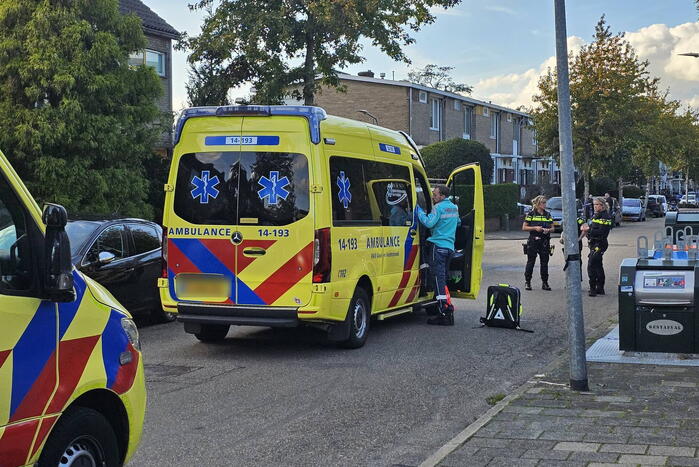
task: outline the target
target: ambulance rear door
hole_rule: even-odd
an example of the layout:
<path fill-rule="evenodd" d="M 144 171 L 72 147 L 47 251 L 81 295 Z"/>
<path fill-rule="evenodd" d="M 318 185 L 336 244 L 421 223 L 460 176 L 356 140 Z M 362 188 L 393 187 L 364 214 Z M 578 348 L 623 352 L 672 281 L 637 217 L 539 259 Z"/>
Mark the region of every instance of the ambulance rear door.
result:
<path fill-rule="evenodd" d="M 168 259 L 169 277 L 174 276 L 176 299 L 186 301 L 248 305 L 301 306 L 310 302 L 314 230 L 313 219 L 310 214 L 309 177 L 310 134 L 307 119 L 295 116 L 266 116 L 191 118 L 188 134 L 183 137 L 183 155 L 179 158 L 174 200 L 174 212 L 184 223 L 177 219 L 168 226 Z M 190 141 L 197 141 L 190 150 Z"/>
<path fill-rule="evenodd" d="M 236 270 L 238 292 L 237 303 L 249 305 L 267 305 L 293 307 L 305 305 L 311 300 L 314 230 L 310 192 L 310 163 L 314 148 L 310 140 L 309 122 L 306 118 L 287 116 L 261 117 L 244 117 L 241 133 L 240 171 L 238 197 L 238 224 L 235 231 L 242 238 L 237 241 Z M 256 144 L 247 144 L 252 142 L 256 137 Z"/>
<path fill-rule="evenodd" d="M 450 266 L 450 273 L 448 283 L 450 294 L 455 297 L 476 299 L 479 291 L 482 274 L 481 264 L 484 247 L 484 207 L 482 181 L 480 166 L 476 163 L 458 167 L 450 175 L 447 181 L 447 185 L 450 189 L 450 199 L 458 206 L 461 225 L 457 232 L 455 242 L 455 256 Z"/>

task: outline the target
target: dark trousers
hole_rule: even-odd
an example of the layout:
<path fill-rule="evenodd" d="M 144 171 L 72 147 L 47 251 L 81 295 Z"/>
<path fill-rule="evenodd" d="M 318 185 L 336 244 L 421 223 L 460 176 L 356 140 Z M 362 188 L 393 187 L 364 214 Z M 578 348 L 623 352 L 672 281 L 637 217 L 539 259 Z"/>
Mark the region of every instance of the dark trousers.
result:
<path fill-rule="evenodd" d="M 605 274 L 603 266 L 603 259 L 604 249 L 599 249 L 591 248 L 591 251 L 588 257 L 588 265 L 587 269 L 588 271 L 590 290 L 599 290 L 604 289 L 605 281 Z"/>
<path fill-rule="evenodd" d="M 428 261 L 430 268 L 429 280 L 431 287 L 434 287 L 435 295 L 436 300 L 446 301 L 446 290 L 449 264 L 454 254 L 453 250 L 445 248 L 441 248 L 427 241 L 428 249 Z"/>
<path fill-rule="evenodd" d="M 534 267 L 537 257 L 539 257 L 540 265 L 540 274 L 543 282 L 547 282 L 549 276 L 548 272 L 549 252 L 549 243 L 544 241 L 529 241 L 527 245 L 527 261 L 525 269 L 525 279 L 527 282 L 531 281 Z"/>

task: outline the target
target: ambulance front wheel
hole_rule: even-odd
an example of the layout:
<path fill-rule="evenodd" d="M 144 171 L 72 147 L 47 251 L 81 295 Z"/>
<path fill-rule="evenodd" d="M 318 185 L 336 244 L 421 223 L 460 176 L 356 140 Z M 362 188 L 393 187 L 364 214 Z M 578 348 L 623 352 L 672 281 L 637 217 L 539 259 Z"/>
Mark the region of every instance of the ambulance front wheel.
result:
<path fill-rule="evenodd" d="M 365 344 L 370 324 L 370 301 L 366 291 L 360 287 L 356 289 L 350 304 L 346 319 L 346 324 L 349 328 L 349 336 L 347 340 L 340 342 L 341 347 L 353 349 L 361 347 Z"/>
<path fill-rule="evenodd" d="M 84 407 L 78 407 L 69 410 L 60 417 L 44 448 L 37 465 L 41 467 L 55 467 L 59 465 L 68 465 L 118 467 L 121 463 L 116 434 L 107 420 L 100 412 Z"/>
<path fill-rule="evenodd" d="M 202 324 L 200 327 L 199 332 L 194 333 L 195 337 L 199 340 L 203 342 L 215 342 L 223 340 L 226 336 L 229 330 L 230 325 L 224 325 Z"/>

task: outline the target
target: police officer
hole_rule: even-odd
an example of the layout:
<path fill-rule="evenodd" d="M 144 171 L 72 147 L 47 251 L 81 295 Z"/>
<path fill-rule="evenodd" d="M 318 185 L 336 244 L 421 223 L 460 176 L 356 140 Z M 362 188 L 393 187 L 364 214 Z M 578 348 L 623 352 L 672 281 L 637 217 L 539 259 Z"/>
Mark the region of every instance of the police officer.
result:
<path fill-rule="evenodd" d="M 603 197 L 594 197 L 593 202 L 594 214 L 590 224 L 583 225 L 583 230 L 587 232 L 588 240 L 588 244 L 590 251 L 588 258 L 589 296 L 604 295 L 605 275 L 603 265 L 603 255 L 608 247 L 608 243 L 607 238 L 612 226 L 612 221 L 606 201 Z"/>
<path fill-rule="evenodd" d="M 431 235 L 426 239 L 427 246 L 426 250 L 431 274 L 430 274 L 435 286 L 435 297 L 438 302 L 438 315 L 429 319 L 426 323 L 434 325 L 454 325 L 453 307 L 447 303 L 447 278 L 449 265 L 454 253 L 454 244 L 456 229 L 461 223 L 457 206 L 448 199 L 450 189 L 444 185 L 437 185 L 433 188 L 432 199 L 434 204 L 432 212 L 428 215 L 418 206 L 418 218 L 420 223 L 431 230 Z"/>
<path fill-rule="evenodd" d="M 550 234 L 553 230 L 553 220 L 550 213 L 545 210 L 547 198 L 541 195 L 536 197 L 532 201 L 532 209 L 526 217 L 522 226 L 522 230 L 529 232 L 529 237 L 527 243 L 527 262 L 525 270 L 525 290 L 532 290 L 531 283 L 533 271 L 537 256 L 539 257 L 540 263 L 540 272 L 543 290 L 551 290 L 548 281 L 548 264 L 550 253 Z"/>

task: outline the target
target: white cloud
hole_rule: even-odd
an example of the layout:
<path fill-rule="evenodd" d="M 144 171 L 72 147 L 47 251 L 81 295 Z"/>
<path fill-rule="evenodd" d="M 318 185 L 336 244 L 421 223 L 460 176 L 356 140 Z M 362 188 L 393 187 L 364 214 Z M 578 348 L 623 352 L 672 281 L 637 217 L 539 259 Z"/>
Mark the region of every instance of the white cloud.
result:
<path fill-rule="evenodd" d="M 474 97 L 483 98 L 497 104 L 513 108 L 517 108 L 523 105 L 528 107 L 532 105 L 532 98 L 537 92 L 537 84 L 541 75 L 547 72 L 548 68 L 555 69 L 556 59 L 553 55 L 536 68 L 532 68 L 520 73 L 513 73 L 482 79 L 474 84 Z M 569 52 L 577 52 L 585 42 L 578 36 L 570 36 L 567 42 Z"/>
<path fill-rule="evenodd" d="M 661 88 L 669 88 L 671 98 L 681 100 L 683 104 L 699 108 L 699 58 L 681 56 L 677 54 L 688 52 L 699 52 L 699 23 L 687 23 L 673 27 L 662 24 L 654 24 L 626 34 L 626 37 L 642 60 L 648 60 L 650 75 L 661 79 Z M 490 77 L 474 84 L 474 97 L 485 98 L 501 105 L 517 108 L 521 105 L 532 106 L 532 98 L 537 92 L 537 84 L 540 77 L 549 68 L 555 67 L 555 57 L 549 57 L 538 67 L 515 73 Z M 577 51 L 585 43 L 580 37 L 569 37 L 568 42 L 569 51 Z"/>
<path fill-rule="evenodd" d="M 502 6 L 494 5 L 489 5 L 491 6 L 486 6 L 485 9 L 486 10 L 499 13 L 504 13 L 509 15 L 516 16 L 517 12 L 514 10 L 510 8 Z"/>
<path fill-rule="evenodd" d="M 467 11 L 457 8 L 446 8 L 433 6 L 428 9 L 431 15 L 438 16 L 455 16 L 460 17 L 471 16 Z"/>

